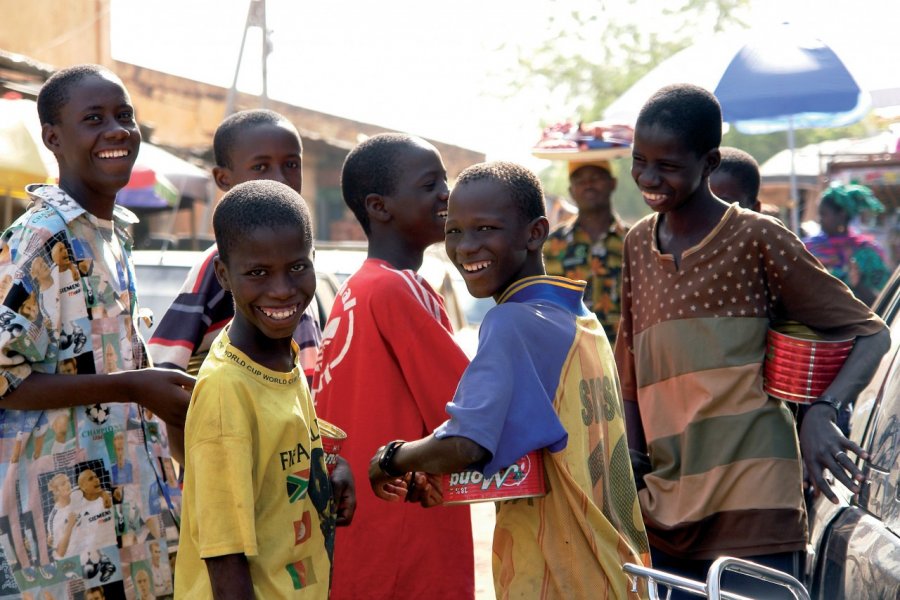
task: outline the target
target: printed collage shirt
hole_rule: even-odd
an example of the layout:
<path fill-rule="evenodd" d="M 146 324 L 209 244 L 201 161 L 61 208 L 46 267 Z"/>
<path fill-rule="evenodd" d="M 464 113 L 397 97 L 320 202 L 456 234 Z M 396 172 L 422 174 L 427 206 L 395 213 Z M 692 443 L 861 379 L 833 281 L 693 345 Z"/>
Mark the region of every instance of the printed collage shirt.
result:
<path fill-rule="evenodd" d="M 543 250 L 547 274 L 586 282 L 584 301 L 599 319 L 611 344 L 615 344 L 621 309 L 621 280 L 624 240 L 628 228 L 616 217 L 608 232 L 600 239 L 592 240 L 587 232 L 575 220 L 561 225 L 550 234 Z"/>
<path fill-rule="evenodd" d="M 3 410 L 0 402 L 0 598 L 80 598 L 89 589 L 102 587 L 106 598 L 139 598 L 146 586 L 154 587 L 158 598 L 173 594 L 171 578 L 160 580 L 160 572 L 169 572 L 169 544 L 177 538 L 176 521 L 181 499 L 162 421 L 134 403 L 107 403 L 44 411 Z M 140 368 L 146 363 L 142 343 L 134 325 L 135 290 L 130 259 L 131 241 L 124 228 L 137 220 L 132 213 L 116 206 L 113 221 L 101 220 L 88 213 L 58 186 L 29 186 L 35 205 L 6 231 L 0 243 L 0 395 L 5 395 L 35 371 L 63 376 L 110 373 Z"/>

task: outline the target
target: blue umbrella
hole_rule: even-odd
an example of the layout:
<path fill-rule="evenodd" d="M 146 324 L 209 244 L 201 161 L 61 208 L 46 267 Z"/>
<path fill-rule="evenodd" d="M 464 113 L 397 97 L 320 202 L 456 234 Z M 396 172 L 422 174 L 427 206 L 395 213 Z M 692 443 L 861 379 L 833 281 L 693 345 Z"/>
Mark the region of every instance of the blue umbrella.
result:
<path fill-rule="evenodd" d="M 749 31 L 739 35 L 719 35 L 694 45 L 672 56 L 647 74 L 607 108 L 603 118 L 615 122 L 634 123 L 641 106 L 657 90 L 665 85 L 683 82 L 699 85 L 714 93 L 722 105 L 723 119 L 745 133 L 765 133 L 787 130 L 789 149 L 794 149 L 794 130 L 799 128 L 843 126 L 860 120 L 870 109 L 869 95 L 862 89 L 839 56 L 825 42 L 795 26 L 785 23 L 775 27 Z M 797 228 L 797 201 L 792 206 L 792 227 Z M 796 181 L 792 176 L 791 196 L 796 201 Z"/>

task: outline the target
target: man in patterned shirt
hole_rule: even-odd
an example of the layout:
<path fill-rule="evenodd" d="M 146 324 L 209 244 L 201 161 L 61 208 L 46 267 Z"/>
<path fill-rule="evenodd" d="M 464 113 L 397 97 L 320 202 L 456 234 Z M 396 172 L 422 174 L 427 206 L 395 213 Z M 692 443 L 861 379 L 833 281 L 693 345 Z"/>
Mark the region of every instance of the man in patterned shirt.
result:
<path fill-rule="evenodd" d="M 575 218 L 558 226 L 550 235 L 544 247 L 544 256 L 547 274 L 587 281 L 584 299 L 587 306 L 597 315 L 611 343 L 614 345 L 620 316 L 622 255 L 623 243 L 627 228 L 612 210 L 611 197 L 617 182 L 607 161 L 571 161 L 569 165 L 569 192 L 579 211 Z"/>

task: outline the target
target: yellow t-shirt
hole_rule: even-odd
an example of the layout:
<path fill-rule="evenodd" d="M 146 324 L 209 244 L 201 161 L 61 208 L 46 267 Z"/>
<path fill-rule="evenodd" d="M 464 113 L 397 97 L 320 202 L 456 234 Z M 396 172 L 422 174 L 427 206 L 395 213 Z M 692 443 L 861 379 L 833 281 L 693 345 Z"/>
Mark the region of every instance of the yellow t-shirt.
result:
<path fill-rule="evenodd" d="M 225 329 L 215 341 L 201 369 L 187 415 L 185 444 L 186 460 L 180 545 L 176 565 L 175 596 L 187 599 L 212 597 L 208 573 L 203 559 L 231 554 L 246 554 L 256 597 L 269 599 L 295 597 L 328 598 L 335 523 L 334 508 L 315 412 L 303 373 L 297 366 L 289 373 L 274 372 L 257 364 L 230 343 Z"/>

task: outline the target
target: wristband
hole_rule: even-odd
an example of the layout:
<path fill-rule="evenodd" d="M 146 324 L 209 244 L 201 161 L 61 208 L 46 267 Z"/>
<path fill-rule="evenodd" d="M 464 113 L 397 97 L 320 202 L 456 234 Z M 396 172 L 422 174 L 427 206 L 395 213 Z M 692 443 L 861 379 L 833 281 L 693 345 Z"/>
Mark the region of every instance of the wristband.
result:
<path fill-rule="evenodd" d="M 400 477 L 404 475 L 405 471 L 397 471 L 391 468 L 391 463 L 396 453 L 405 442 L 402 440 L 395 440 L 385 445 L 378 463 L 380 470 L 385 474 L 391 477 Z"/>
<path fill-rule="evenodd" d="M 826 405 L 832 407 L 839 414 L 842 406 L 842 402 L 837 398 L 829 394 L 820 396 L 816 401 L 812 402 L 810 406 L 819 405 Z"/>

